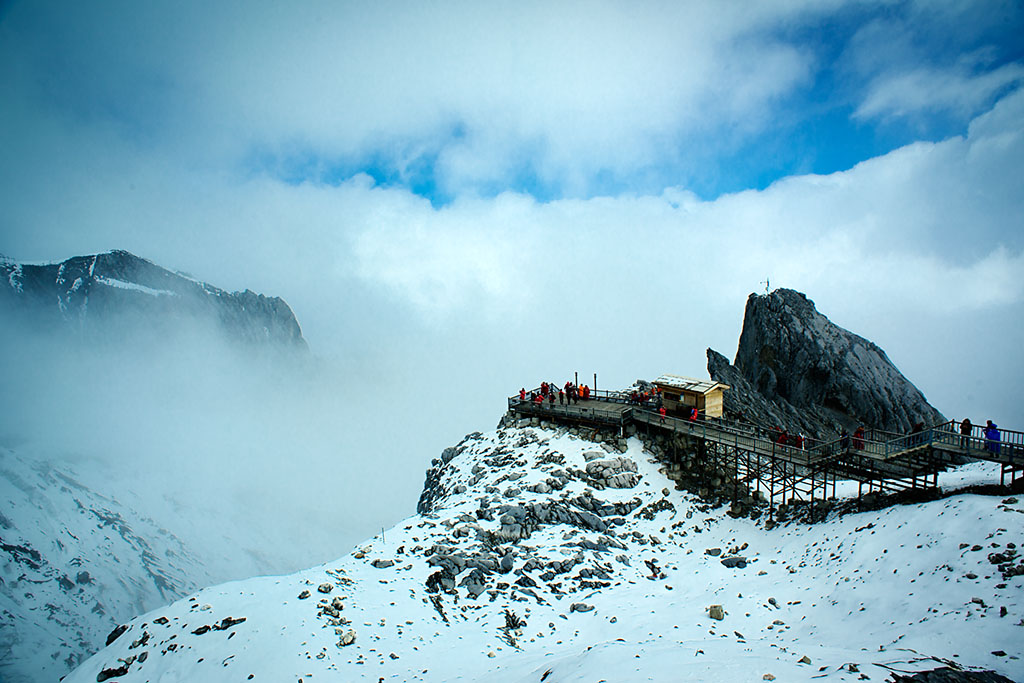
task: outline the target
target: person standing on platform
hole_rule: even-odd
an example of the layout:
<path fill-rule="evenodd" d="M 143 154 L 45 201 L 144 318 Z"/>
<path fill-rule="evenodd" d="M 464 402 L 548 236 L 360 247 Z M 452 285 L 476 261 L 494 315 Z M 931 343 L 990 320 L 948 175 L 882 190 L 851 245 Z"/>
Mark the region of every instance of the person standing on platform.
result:
<path fill-rule="evenodd" d="M 961 447 L 965 448 L 969 448 L 970 444 L 970 437 L 972 433 L 973 426 L 969 418 L 965 418 L 960 424 L 960 432 L 961 436 L 960 443 Z"/>
<path fill-rule="evenodd" d="M 1000 443 L 1001 435 L 997 426 L 992 420 L 987 420 L 987 423 L 984 432 L 986 440 L 986 450 L 994 454 L 998 455 L 1000 451 Z"/>
<path fill-rule="evenodd" d="M 855 431 L 853 435 L 853 447 L 858 450 L 863 450 L 864 448 L 865 429 L 863 425 L 860 425 Z"/>

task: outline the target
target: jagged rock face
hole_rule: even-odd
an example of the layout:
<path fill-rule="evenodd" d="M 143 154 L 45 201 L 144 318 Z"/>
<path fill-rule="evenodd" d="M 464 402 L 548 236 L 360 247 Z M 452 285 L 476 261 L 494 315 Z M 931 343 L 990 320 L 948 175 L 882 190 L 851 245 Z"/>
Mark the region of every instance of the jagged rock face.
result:
<path fill-rule="evenodd" d="M 946 420 L 899 371 L 875 344 L 834 324 L 816 310 L 814 304 L 802 294 L 792 290 L 780 289 L 768 295 L 752 295 L 748 298 L 742 331 L 734 365 L 729 366 L 721 355 L 709 350 L 709 371 L 712 377 L 733 387 L 727 394 L 727 409 L 743 410 L 751 417 L 826 438 L 841 428 L 852 429 L 858 424 L 894 432 L 908 432 L 919 421 L 928 427 Z"/>
<path fill-rule="evenodd" d="M 822 427 L 807 413 L 798 410 L 783 399 L 770 400 L 760 393 L 738 368 L 728 362 L 727 358 L 712 349 L 707 350 L 709 375 L 715 380 L 731 386 L 725 394 L 726 417 L 739 418 L 769 427 L 781 427 L 793 434 L 818 435 Z"/>
<path fill-rule="evenodd" d="M 37 265 L 0 262 L 0 306 L 45 329 L 66 326 L 100 328 L 116 316 L 145 325 L 158 321 L 170 325 L 185 317 L 213 324 L 234 340 L 255 343 L 276 343 L 305 349 L 306 345 L 296 318 L 288 305 L 280 298 L 268 297 L 249 291 L 231 293 L 167 270 L 125 251 L 113 251 L 103 254 L 76 257 L 54 264 Z"/>

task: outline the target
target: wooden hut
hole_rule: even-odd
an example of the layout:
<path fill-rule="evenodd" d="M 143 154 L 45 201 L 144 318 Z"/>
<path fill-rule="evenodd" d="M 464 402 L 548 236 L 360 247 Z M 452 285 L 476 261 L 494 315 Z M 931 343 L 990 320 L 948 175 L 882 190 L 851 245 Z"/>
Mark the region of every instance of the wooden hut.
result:
<path fill-rule="evenodd" d="M 703 417 L 721 417 L 723 413 L 723 401 L 724 391 L 731 388 L 727 385 L 716 381 L 695 379 L 668 374 L 663 374 L 653 381 L 661 393 L 663 404 L 667 412 L 684 415 L 688 415 L 695 406 Z"/>

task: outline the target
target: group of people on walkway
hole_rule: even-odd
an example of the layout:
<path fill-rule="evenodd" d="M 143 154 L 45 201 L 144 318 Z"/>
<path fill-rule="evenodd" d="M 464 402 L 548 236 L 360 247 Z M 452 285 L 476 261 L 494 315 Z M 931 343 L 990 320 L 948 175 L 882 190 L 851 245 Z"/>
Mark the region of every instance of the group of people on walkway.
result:
<path fill-rule="evenodd" d="M 560 405 L 567 405 L 578 404 L 580 400 L 590 400 L 591 390 L 589 386 L 585 385 L 578 386 L 569 381 L 566 382 L 563 388 L 559 389 L 554 385 L 544 381 L 538 390 L 527 392 L 524 387 L 519 390 L 519 401 L 524 402 L 530 402 L 541 407 L 546 402 L 553 407 L 556 396 Z"/>
<path fill-rule="evenodd" d="M 863 450 L 865 446 L 866 431 L 864 425 L 859 425 L 856 429 L 851 437 L 845 428 L 842 429 L 840 435 L 840 447 L 844 450 L 849 449 L 852 442 L 852 447 L 856 450 Z"/>
<path fill-rule="evenodd" d="M 660 389 L 655 386 L 650 389 L 645 391 L 639 391 L 635 389 L 630 393 L 629 403 L 633 405 L 644 406 L 650 404 L 660 408 L 661 404 Z"/>
<path fill-rule="evenodd" d="M 805 439 L 802 433 L 794 435 L 790 435 L 787 430 L 780 427 L 772 431 L 773 440 L 777 445 L 790 446 L 802 450 L 805 445 Z"/>
<path fill-rule="evenodd" d="M 985 449 L 994 454 L 999 454 L 1002 436 L 998 427 L 990 418 L 983 429 L 983 433 L 985 441 Z M 974 427 L 969 418 L 965 418 L 960 423 L 959 427 L 961 436 L 960 441 L 961 448 L 970 448 Z"/>

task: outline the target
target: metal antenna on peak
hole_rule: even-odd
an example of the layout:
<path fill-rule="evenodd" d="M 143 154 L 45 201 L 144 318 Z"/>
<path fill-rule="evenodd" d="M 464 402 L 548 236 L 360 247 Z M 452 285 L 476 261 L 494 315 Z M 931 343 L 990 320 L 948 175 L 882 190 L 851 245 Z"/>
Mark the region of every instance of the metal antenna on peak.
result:
<path fill-rule="evenodd" d="M 770 281 L 767 277 L 766 280 L 760 283 L 765 285 L 765 295 L 769 295 Z"/>

